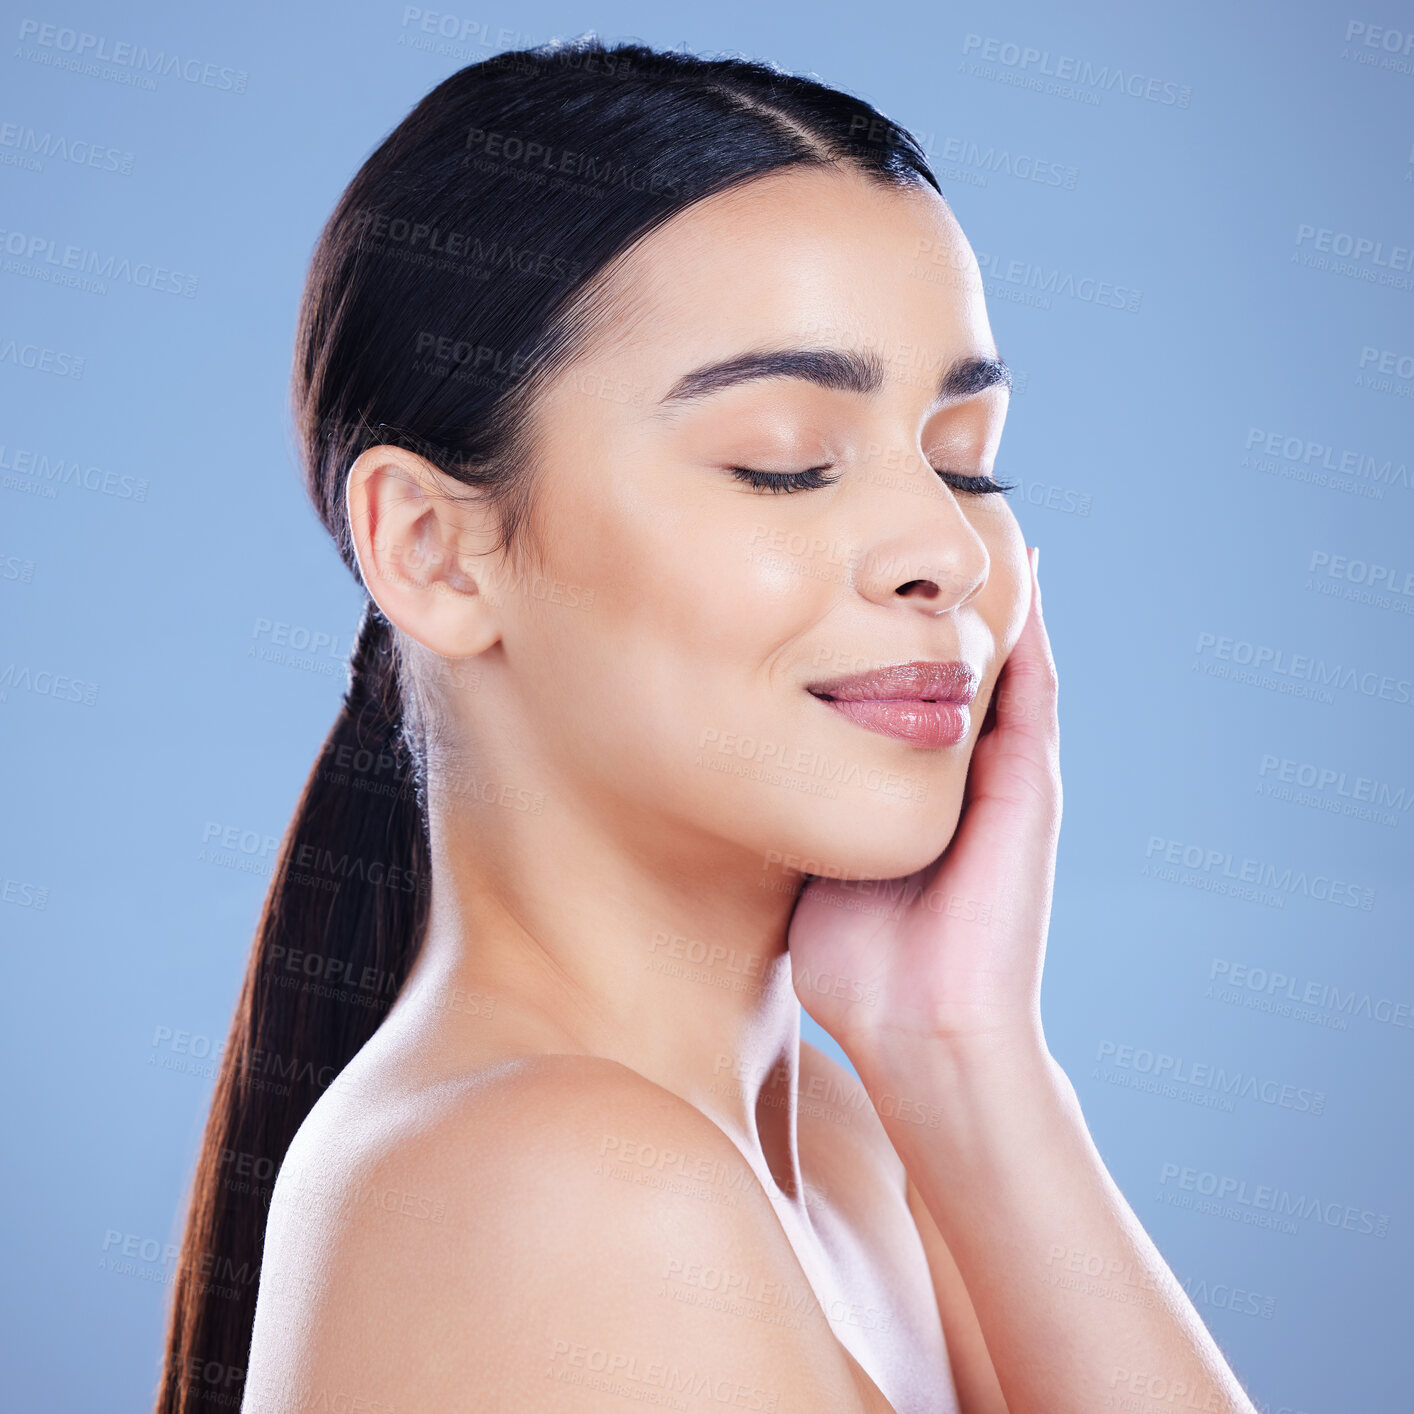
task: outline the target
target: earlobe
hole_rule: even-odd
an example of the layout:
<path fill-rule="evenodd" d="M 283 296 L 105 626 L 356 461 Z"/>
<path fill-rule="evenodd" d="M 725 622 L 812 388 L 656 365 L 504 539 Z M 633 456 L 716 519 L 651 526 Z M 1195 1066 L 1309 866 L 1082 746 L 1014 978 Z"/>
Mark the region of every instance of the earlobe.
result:
<path fill-rule="evenodd" d="M 483 589 L 493 567 L 468 550 L 484 512 L 442 484 L 446 476 L 416 455 L 399 447 L 379 446 L 365 450 L 350 469 L 345 490 L 345 505 L 359 571 L 366 589 L 386 618 L 410 637 L 444 658 L 474 657 L 500 639 L 499 615 Z"/>

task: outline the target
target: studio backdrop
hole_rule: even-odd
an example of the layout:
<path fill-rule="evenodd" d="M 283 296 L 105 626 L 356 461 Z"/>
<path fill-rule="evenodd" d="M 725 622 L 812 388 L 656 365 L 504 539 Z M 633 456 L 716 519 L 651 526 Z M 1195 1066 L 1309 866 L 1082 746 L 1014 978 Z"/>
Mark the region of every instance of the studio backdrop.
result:
<path fill-rule="evenodd" d="M 311 248 L 338 195 L 372 148 L 443 76 L 502 50 L 581 33 L 767 59 L 859 94 L 916 133 L 980 261 L 996 340 L 1016 379 L 999 462 L 1028 544 L 1040 544 L 1047 621 L 1060 672 L 1065 811 L 1043 996 L 1047 1039 L 1074 1082 L 1103 1157 L 1262 1411 L 1309 1414 L 1409 1408 L 1411 1353 L 1414 752 L 1414 13 L 1387 0 L 1138 7 L 1115 0 L 1004 4 L 511 3 L 437 10 L 399 4 L 7 5 L 0 126 L 0 689 L 5 768 L 0 895 L 6 973 L 5 1404 L 63 1414 L 150 1409 L 187 1190 L 223 1042 L 279 838 L 343 692 L 361 597 L 303 496 L 287 409 L 294 320 Z M 1119 1304 L 1137 1298 L 1125 1275 L 1064 1256 L 1045 1274 Z M 808 1019 L 807 1037 L 843 1055 Z"/>

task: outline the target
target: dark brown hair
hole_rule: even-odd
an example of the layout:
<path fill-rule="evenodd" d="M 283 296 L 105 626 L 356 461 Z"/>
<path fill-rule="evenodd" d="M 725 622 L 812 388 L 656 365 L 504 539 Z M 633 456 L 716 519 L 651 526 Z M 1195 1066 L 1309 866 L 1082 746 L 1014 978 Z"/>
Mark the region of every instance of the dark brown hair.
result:
<path fill-rule="evenodd" d="M 291 395 L 307 491 L 347 566 L 359 574 L 343 500 L 349 466 L 366 447 L 390 443 L 417 452 L 493 506 L 507 551 L 521 547 L 532 503 L 529 415 L 536 392 L 584 345 L 611 262 L 663 222 L 696 201 L 766 173 L 793 166 L 847 163 L 891 185 L 938 187 L 915 140 L 868 103 L 819 82 L 739 57 L 702 57 L 635 44 L 605 45 L 593 36 L 498 55 L 454 73 L 423 98 L 360 167 L 321 233 L 311 261 L 297 331 Z M 423 732 L 392 627 L 369 601 L 359 628 L 347 693 L 283 838 L 222 1059 L 194 1181 L 174 1286 L 156 1414 L 181 1414 L 239 1402 L 248 1355 L 270 1191 L 291 1140 L 319 1096 L 372 1035 L 406 976 L 422 939 L 429 902 Z"/>

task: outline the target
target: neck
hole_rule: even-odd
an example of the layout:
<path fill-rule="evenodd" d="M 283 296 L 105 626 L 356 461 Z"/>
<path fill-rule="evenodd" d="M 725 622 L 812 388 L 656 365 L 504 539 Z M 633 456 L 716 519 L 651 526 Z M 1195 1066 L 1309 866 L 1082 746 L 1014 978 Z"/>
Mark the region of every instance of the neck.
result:
<path fill-rule="evenodd" d="M 781 1190 L 799 1193 L 795 1100 L 799 1062 L 799 1006 L 792 982 L 785 937 L 799 885 L 737 845 L 701 835 L 667 840 L 661 817 L 635 821 L 622 812 L 562 807 L 539 815 L 479 798 L 441 801 L 434 789 L 431 808 L 431 907 L 427 936 L 395 1011 L 430 1023 L 416 1030 L 450 1062 L 488 1050 L 594 1055 L 617 1061 L 694 1105 L 727 1132 L 749 1157 L 760 1156 Z"/>

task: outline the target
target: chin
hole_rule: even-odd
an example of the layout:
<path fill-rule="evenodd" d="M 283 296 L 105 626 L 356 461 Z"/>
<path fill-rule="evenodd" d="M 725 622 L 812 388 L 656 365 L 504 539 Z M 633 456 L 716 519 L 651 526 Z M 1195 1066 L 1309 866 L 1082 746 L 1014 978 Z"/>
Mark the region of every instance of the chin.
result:
<path fill-rule="evenodd" d="M 868 790 L 841 791 L 836 800 L 807 802 L 808 816 L 801 819 L 799 830 L 780 832 L 775 843 L 762 852 L 770 875 L 797 883 L 799 874 L 807 874 L 850 881 L 903 878 L 933 863 L 953 840 L 961 814 L 962 788 L 930 783 L 923 799 L 906 799 Z"/>

